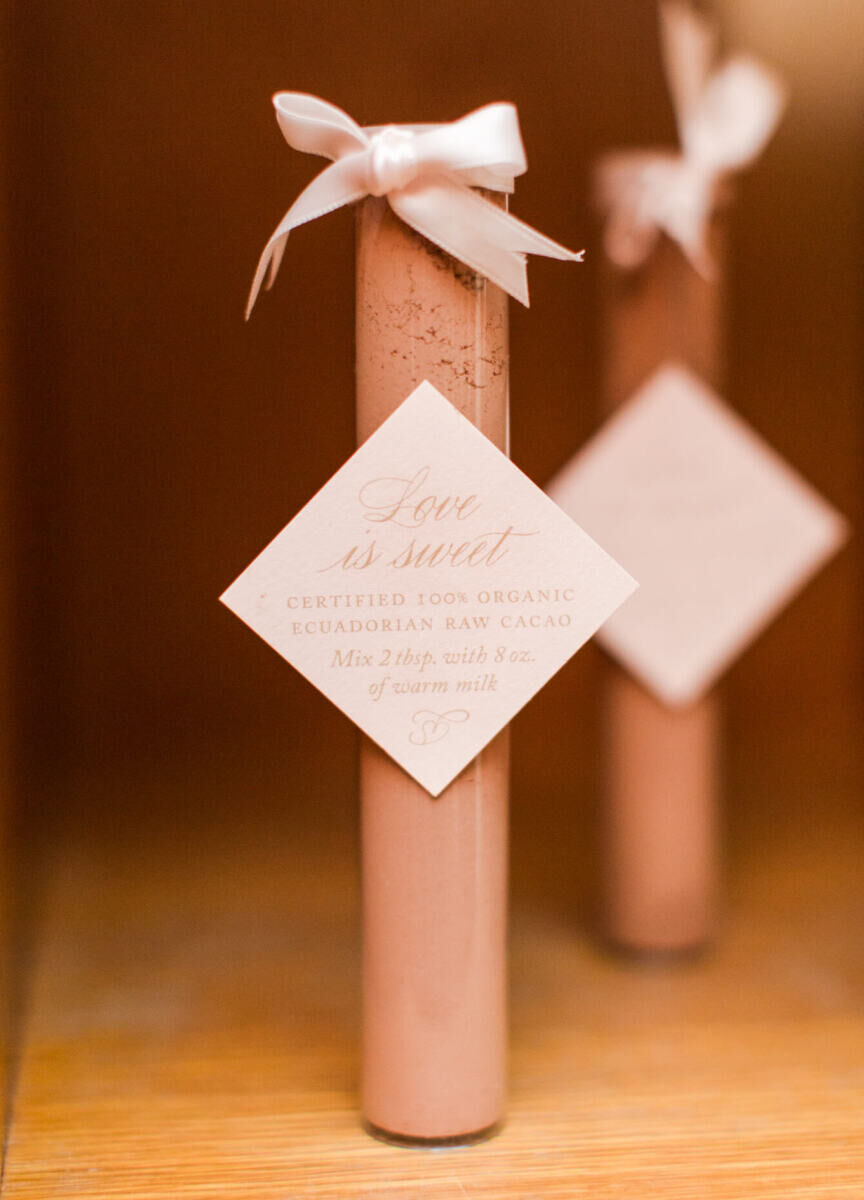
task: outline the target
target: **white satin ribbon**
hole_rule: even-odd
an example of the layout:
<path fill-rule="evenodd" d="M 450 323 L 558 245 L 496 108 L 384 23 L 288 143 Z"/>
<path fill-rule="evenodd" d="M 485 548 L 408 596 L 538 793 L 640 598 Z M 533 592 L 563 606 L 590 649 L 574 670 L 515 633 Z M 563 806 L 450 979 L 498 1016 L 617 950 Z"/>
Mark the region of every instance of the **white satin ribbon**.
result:
<path fill-rule="evenodd" d="M 283 91 L 273 98 L 277 120 L 287 142 L 294 148 L 334 160 L 303 191 L 272 234 L 259 260 L 247 306 L 247 319 L 265 280 L 268 289 L 275 279 L 289 234 L 298 226 L 367 196 L 386 196 L 390 207 L 403 221 L 450 254 L 494 282 L 527 306 L 528 302 L 526 255 L 532 253 L 563 260 L 582 261 L 585 251 L 575 253 L 549 239 L 471 189 L 477 187 L 511 193 L 514 179 L 527 169 L 515 106 L 505 103 L 490 104 L 450 124 L 418 127 L 396 126 L 361 128 L 345 112 L 314 96 Z"/>
<path fill-rule="evenodd" d="M 665 71 L 673 103 L 681 148 L 680 153 L 648 150 L 618 152 L 603 157 L 597 171 L 598 201 L 607 215 L 604 239 L 606 252 L 615 264 L 628 269 L 639 265 L 649 256 L 661 232 L 676 241 L 697 271 L 709 278 L 714 271 L 707 243 L 708 223 L 725 176 L 748 165 L 758 156 L 776 128 L 785 103 L 785 91 L 777 76 L 750 56 L 738 54 L 712 70 L 717 41 L 714 28 L 686 3 L 661 3 L 661 38 Z"/>

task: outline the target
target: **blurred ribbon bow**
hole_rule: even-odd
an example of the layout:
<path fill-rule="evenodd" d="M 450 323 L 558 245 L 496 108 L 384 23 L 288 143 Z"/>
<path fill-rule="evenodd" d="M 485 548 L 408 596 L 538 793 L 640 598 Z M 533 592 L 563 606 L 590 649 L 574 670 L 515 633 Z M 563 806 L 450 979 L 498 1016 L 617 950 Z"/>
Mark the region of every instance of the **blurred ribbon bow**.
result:
<path fill-rule="evenodd" d="M 713 27 L 687 4 L 672 0 L 661 5 L 661 37 L 665 70 L 671 94 L 682 152 L 622 151 L 604 156 L 598 170 L 598 200 L 607 215 L 604 243 L 607 254 L 620 268 L 638 267 L 651 252 L 661 231 L 678 243 L 697 271 L 710 278 L 713 268 L 707 244 L 707 227 L 717 196 L 718 185 L 726 174 L 747 165 L 758 156 L 779 122 L 786 98 L 780 79 L 757 61 L 747 55 L 736 55 L 712 71 L 717 39 Z"/>
<path fill-rule="evenodd" d="M 275 279 L 289 234 L 295 227 L 370 195 L 384 197 L 399 218 L 450 254 L 493 281 L 524 304 L 528 304 L 526 254 L 533 253 L 564 260 L 581 261 L 585 252 L 572 253 L 472 190 L 474 186 L 511 193 L 514 179 L 527 169 L 515 106 L 504 103 L 490 104 L 450 124 L 416 127 L 396 126 L 362 129 L 342 110 L 313 96 L 283 91 L 274 97 L 277 120 L 287 142 L 294 148 L 334 160 L 302 192 L 270 238 L 259 260 L 246 310 L 248 319 L 266 276 L 268 289 Z"/>

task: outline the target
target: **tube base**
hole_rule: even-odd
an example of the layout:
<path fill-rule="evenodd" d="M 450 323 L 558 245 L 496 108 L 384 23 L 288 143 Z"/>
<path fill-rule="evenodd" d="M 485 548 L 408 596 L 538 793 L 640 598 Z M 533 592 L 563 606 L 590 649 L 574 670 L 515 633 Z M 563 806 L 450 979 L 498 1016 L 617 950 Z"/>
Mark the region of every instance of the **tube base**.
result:
<path fill-rule="evenodd" d="M 368 1121 L 363 1121 L 363 1128 L 372 1137 L 387 1144 L 408 1149 L 434 1149 L 457 1148 L 473 1145 L 490 1139 L 500 1132 L 503 1122 L 499 1121 L 480 1129 L 462 1134 L 457 1134 L 440 1137 L 426 1138 L 410 1135 L 384 1129 Z"/>

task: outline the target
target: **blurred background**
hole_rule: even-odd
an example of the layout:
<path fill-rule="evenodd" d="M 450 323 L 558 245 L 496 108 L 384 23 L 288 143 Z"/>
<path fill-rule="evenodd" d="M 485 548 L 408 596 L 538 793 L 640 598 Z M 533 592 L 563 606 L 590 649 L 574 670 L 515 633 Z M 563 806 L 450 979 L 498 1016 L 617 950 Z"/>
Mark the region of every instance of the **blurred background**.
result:
<path fill-rule="evenodd" d="M 365 123 L 451 120 L 492 99 L 517 103 L 529 161 L 513 211 L 565 245 L 589 251 L 583 268 L 536 260 L 530 266 L 532 309 L 512 305 L 512 451 L 515 462 L 542 485 L 600 423 L 599 232 L 588 200 L 590 164 L 601 151 L 627 145 L 673 145 L 674 121 L 661 70 L 655 5 L 647 0 L 561 2 L 341 0 L 10 0 L 3 10 L 0 234 L 5 579 L 2 651 L 6 745 L 5 818 L 26 848 L 16 870 L 26 929 L 38 928 L 42 906 L 59 930 L 36 996 L 32 1037 L 82 1039 L 87 1020 L 151 1018 L 188 963 L 238 961 L 266 912 L 273 923 L 259 961 L 289 961 L 283 916 L 318 885 L 287 867 L 299 844 L 324 847 L 346 935 L 310 936 L 291 985 L 258 978 L 252 1024 L 268 1009 L 277 1031 L 290 1004 L 322 1007 L 314 955 L 332 955 L 327 1033 L 354 1020 L 354 956 L 356 732 L 345 718 L 217 603 L 218 595 L 353 450 L 353 223 L 348 211 L 315 222 L 293 236 L 277 286 L 244 326 L 242 313 L 257 255 L 280 217 L 321 164 L 286 147 L 269 99 L 280 88 L 320 94 Z M 851 940 L 862 919 L 861 848 L 862 539 L 859 534 L 743 657 L 724 681 L 726 811 L 725 976 L 686 976 L 677 992 L 613 978 L 605 992 L 583 986 L 595 959 L 574 961 L 572 979 L 554 956 L 590 924 L 600 652 L 591 646 L 569 664 L 513 724 L 514 912 L 558 920 L 550 941 L 524 939 L 514 959 L 517 1034 L 532 986 L 558 994 L 560 1019 L 626 1024 L 680 1010 L 705 1015 L 860 1010 L 864 965 Z M 754 168 L 736 182 L 728 235 L 725 398 L 861 530 L 864 8 L 858 0 L 721 0 L 716 7 L 726 45 L 754 51 L 786 77 L 791 100 L 778 134 Z M 89 1095 L 94 1061 L 69 1057 L 55 1088 Z M 211 1011 L 214 1028 L 242 1009 L 242 980 Z M 237 838 L 208 869 L 204 845 L 217 824 Z M 243 885 L 234 849 L 269 832 Z M 133 848 L 156 832 L 161 847 L 146 869 L 134 866 Z M 206 1022 L 203 994 L 189 986 L 188 1022 Z M 43 905 L 32 862 L 45 864 L 54 907 Z"/>
<path fill-rule="evenodd" d="M 513 206 L 518 215 L 570 246 L 588 247 L 585 267 L 531 264 L 532 309 L 512 305 L 512 457 L 542 484 L 599 423 L 597 269 L 601 250 L 588 198 L 590 163 L 605 148 L 674 143 L 673 117 L 660 66 L 656 11 L 648 0 L 530 5 L 444 0 L 433 7 L 373 0 L 360 5 L 302 0 L 154 0 L 131 6 L 96 0 L 30 0 L 8 5 L 6 50 L 6 424 L 11 460 L 7 496 L 13 584 L 11 635 L 19 770 L 30 814 L 44 821 L 75 804 L 85 821 L 98 802 L 92 785 L 70 791 L 70 781 L 153 769 L 250 775 L 268 760 L 285 784 L 266 804 L 304 808 L 311 792 L 342 814 L 353 812 L 354 732 L 344 719 L 216 602 L 221 590 L 353 450 L 353 226 L 349 211 L 317 221 L 294 236 L 279 285 L 244 326 L 242 309 L 257 255 L 276 222 L 321 163 L 287 148 L 274 121 L 269 96 L 282 88 L 318 93 L 365 123 L 452 119 L 493 98 L 517 103 L 530 163 Z M 864 12 L 857 0 L 827 0 L 817 10 L 798 0 L 725 0 L 717 7 L 725 41 L 774 63 L 788 81 L 792 100 L 779 132 L 756 167 L 738 181 L 729 237 L 726 396 L 827 498 L 858 524 L 861 510 L 862 120 Z M 827 778 L 852 733 L 861 684 L 860 539 L 836 560 L 733 670 L 726 684 L 732 759 L 748 731 L 747 770 L 754 766 L 765 727 L 787 730 L 805 713 L 809 753 L 831 744 L 821 763 Z M 516 822 L 566 825 L 561 862 L 580 851 L 593 755 L 594 650 L 575 659 L 515 723 Z"/>

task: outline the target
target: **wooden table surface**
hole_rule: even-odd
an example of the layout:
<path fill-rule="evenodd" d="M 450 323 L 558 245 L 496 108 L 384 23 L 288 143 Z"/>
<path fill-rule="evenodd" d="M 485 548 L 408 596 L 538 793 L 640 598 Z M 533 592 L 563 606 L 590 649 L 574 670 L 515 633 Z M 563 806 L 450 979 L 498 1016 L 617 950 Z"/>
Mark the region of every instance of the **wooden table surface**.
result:
<path fill-rule="evenodd" d="M 512 920 L 512 1094 L 508 1122 L 497 1139 L 471 1149 L 425 1152 L 386 1147 L 362 1133 L 356 1115 L 358 948 L 356 852 L 352 822 L 265 817 L 222 772 L 154 773 L 151 779 L 77 782 L 99 794 L 91 821 L 71 820 L 49 848 L 41 889 L 27 1026 L 2 1198 L 227 1198 L 234 1200 L 431 1200 L 508 1198 L 742 1200 L 864 1196 L 864 829 L 858 802 L 860 775 L 847 753 L 854 730 L 822 733 L 818 751 L 789 768 L 786 736 L 750 775 L 754 800 L 781 779 L 787 792 L 736 824 L 724 934 L 707 957 L 672 964 L 632 963 L 609 956 L 586 936 L 582 916 L 540 883 L 543 871 L 517 871 Z M 208 820 L 187 819 L 190 791 L 214 800 Z M 783 810 L 813 815 L 785 823 L 771 816 Z M 276 787 L 257 767 L 256 788 Z"/>

